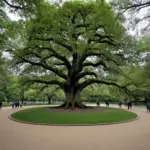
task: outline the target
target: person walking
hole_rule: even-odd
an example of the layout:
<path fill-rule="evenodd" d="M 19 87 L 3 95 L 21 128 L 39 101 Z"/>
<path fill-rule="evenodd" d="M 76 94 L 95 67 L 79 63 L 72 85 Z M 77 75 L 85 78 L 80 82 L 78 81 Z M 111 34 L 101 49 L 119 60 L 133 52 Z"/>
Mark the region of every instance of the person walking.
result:
<path fill-rule="evenodd" d="M 97 106 L 100 106 L 100 103 L 98 99 L 97 104 Z"/>
<path fill-rule="evenodd" d="M 121 109 L 122 107 L 122 102 L 121 100 L 118 104 Z"/>
<path fill-rule="evenodd" d="M 20 106 L 20 102 L 18 100 L 17 105 L 18 109 Z"/>
<path fill-rule="evenodd" d="M 130 101 L 130 110 L 132 107 L 132 101 Z"/>
<path fill-rule="evenodd" d="M 22 103 L 20 103 L 20 108 L 22 108 Z"/>
<path fill-rule="evenodd" d="M 15 103 L 13 101 L 12 103 L 12 109 L 16 108 L 15 107 Z"/>
<path fill-rule="evenodd" d="M 18 104 L 16 100 L 15 102 L 15 108 L 19 107 L 18 106 Z"/>
<path fill-rule="evenodd" d="M 149 100 L 146 104 L 147 113 L 148 112 L 150 112 L 150 104 Z"/>
<path fill-rule="evenodd" d="M 127 104 L 128 109 L 130 109 L 130 101 L 128 99 Z"/>
<path fill-rule="evenodd" d="M 109 101 L 107 99 L 105 102 L 107 107 L 109 107 Z"/>
<path fill-rule="evenodd" d="M 3 105 L 1 101 L 0 102 L 0 109 L 2 109 L 2 105 Z"/>

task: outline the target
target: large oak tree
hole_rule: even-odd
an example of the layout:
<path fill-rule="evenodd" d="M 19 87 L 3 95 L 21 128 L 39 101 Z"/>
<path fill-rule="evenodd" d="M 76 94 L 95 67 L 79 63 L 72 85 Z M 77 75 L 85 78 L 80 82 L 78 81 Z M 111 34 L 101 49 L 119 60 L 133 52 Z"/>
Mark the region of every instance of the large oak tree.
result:
<path fill-rule="evenodd" d="M 29 39 L 25 41 L 23 48 L 16 49 L 13 54 L 14 62 L 17 66 L 21 67 L 21 71 L 27 79 L 28 82 L 43 84 L 43 88 L 52 85 L 56 85 L 64 91 L 66 97 L 66 101 L 63 105 L 64 108 L 69 108 L 70 106 L 73 110 L 76 107 L 84 108 L 87 107 L 80 102 L 80 94 L 84 88 L 93 84 L 104 84 L 110 86 L 115 86 L 122 89 L 127 90 L 125 86 L 112 78 L 111 75 L 115 74 L 120 75 L 124 75 L 121 69 L 123 56 L 123 50 L 119 47 L 119 43 L 122 39 L 124 32 L 124 28 L 117 19 L 110 5 L 103 0 L 99 1 L 82 2 L 78 1 L 70 2 L 66 2 L 62 5 L 51 5 L 48 3 L 43 3 L 39 9 L 35 18 L 27 22 L 27 26 L 26 35 Z"/>

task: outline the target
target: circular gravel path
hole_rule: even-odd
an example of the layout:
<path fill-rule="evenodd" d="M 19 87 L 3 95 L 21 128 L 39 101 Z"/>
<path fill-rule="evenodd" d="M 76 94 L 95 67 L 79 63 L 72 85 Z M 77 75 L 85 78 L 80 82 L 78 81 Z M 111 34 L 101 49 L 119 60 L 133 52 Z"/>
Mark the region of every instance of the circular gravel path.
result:
<path fill-rule="evenodd" d="M 147 113 L 145 108 L 134 108 L 131 110 L 139 115 L 140 119 L 132 122 L 120 124 L 113 125 L 99 126 L 60 126 L 47 126 L 33 125 L 18 123 L 8 119 L 8 116 L 15 111 L 10 108 L 3 108 L 3 110 L 0 110 L 0 150 L 149 150 L 150 136 L 150 113 Z M 30 107 L 25 107 L 28 108 Z"/>

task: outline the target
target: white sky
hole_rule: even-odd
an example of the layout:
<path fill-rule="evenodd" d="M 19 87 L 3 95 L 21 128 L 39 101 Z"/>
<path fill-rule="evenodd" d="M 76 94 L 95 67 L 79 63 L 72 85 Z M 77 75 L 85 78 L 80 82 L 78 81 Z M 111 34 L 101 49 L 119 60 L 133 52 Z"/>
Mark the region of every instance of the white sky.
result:
<path fill-rule="evenodd" d="M 18 15 L 13 13 L 9 13 L 9 11 L 5 11 L 9 14 L 8 15 L 11 19 L 12 20 L 16 21 L 20 19 L 21 19 L 19 15 L 18 17 Z"/>

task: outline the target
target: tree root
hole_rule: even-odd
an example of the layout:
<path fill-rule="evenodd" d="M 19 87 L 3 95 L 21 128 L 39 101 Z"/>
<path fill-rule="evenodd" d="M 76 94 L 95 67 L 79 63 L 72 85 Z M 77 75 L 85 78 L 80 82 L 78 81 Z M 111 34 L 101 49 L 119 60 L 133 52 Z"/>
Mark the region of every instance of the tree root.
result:
<path fill-rule="evenodd" d="M 58 106 L 54 108 L 59 108 L 70 109 L 74 110 L 76 108 L 83 109 L 90 108 L 92 107 L 87 106 L 84 104 L 80 102 L 73 102 L 75 103 L 69 102 L 65 102 L 59 106 Z"/>

